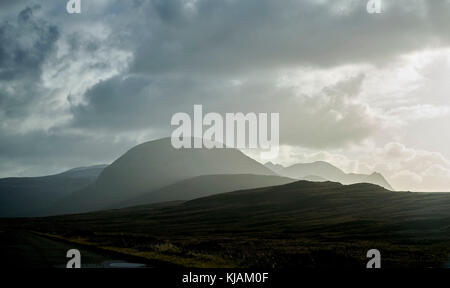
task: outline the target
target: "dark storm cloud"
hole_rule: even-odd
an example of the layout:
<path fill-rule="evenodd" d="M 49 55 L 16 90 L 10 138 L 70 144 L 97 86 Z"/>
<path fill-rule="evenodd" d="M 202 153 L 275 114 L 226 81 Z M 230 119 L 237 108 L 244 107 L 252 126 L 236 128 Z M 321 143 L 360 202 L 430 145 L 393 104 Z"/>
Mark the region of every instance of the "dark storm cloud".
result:
<path fill-rule="evenodd" d="M 0 118 L 3 114 L 7 119 L 2 119 L 4 122 L 11 118 L 23 116 L 29 112 L 30 107 L 40 96 L 39 85 L 42 67 L 44 62 L 54 49 L 57 40 L 59 36 L 59 32 L 57 27 L 46 22 L 35 18 L 33 13 L 40 8 L 38 5 L 26 8 L 19 13 L 14 23 L 3 22 L 0 27 L 0 105 Z"/>
<path fill-rule="evenodd" d="M 110 79 L 100 82 L 86 92 L 85 95 L 88 105 L 80 105 L 73 108 L 75 126 L 99 128 L 104 127 L 112 127 L 116 130 L 133 129 L 140 129 L 145 125 L 149 126 L 150 122 L 147 120 L 145 124 L 142 118 L 147 114 L 152 115 L 154 111 L 150 108 L 152 103 L 148 88 L 152 83 L 149 79 L 142 77 L 127 77 L 117 76 Z"/>
<path fill-rule="evenodd" d="M 32 8 L 28 7 L 21 11 L 17 18 L 16 23 L 12 24 L 5 22 L 0 27 L 0 65 L 1 69 L 0 76 L 0 80 L 12 80 L 19 79 L 30 74 L 34 74 L 39 73 L 42 63 L 51 52 L 59 35 L 58 28 L 41 20 L 36 20 L 33 16 L 33 11 L 40 9 L 39 5 Z"/>
<path fill-rule="evenodd" d="M 102 129 L 110 129 L 115 131 L 134 130 L 153 128 L 165 130 L 166 134 L 169 133 L 171 116 L 175 112 L 192 109 L 194 104 L 200 103 L 211 106 L 219 99 L 228 96 L 223 94 L 227 86 L 217 79 L 211 79 L 205 82 L 205 77 L 201 80 L 187 76 L 176 75 L 160 77 L 155 77 L 131 75 L 120 75 L 100 82 L 86 92 L 84 96 L 87 102 L 73 107 L 72 111 L 74 116 L 73 126 L 79 128 Z"/>
<path fill-rule="evenodd" d="M 447 43 L 450 37 L 439 27 L 450 22 L 442 11 L 449 11 L 449 6 L 445 1 L 425 2 L 417 1 L 414 7 L 407 1 L 388 1 L 387 11 L 380 15 L 370 15 L 366 12 L 365 1 L 276 1 L 262 0 L 232 1 L 192 1 L 189 7 L 188 1 L 166 0 L 162 1 L 139 1 L 132 4 L 115 2 L 116 11 L 123 11 L 111 24 L 118 31 L 113 40 L 133 51 L 134 59 L 128 73 L 97 84 L 85 94 L 87 102 L 73 108 L 76 127 L 95 128 L 108 128 L 113 130 L 138 129 L 150 126 L 170 132 L 169 120 L 172 114 L 181 111 L 190 112 L 193 104 L 203 104 L 209 111 L 228 112 L 255 111 L 282 112 L 282 142 L 315 147 L 336 146 L 365 139 L 379 126 L 363 104 L 346 101 L 348 95 L 357 93 L 340 92 L 343 96 L 329 95 L 329 90 L 319 95 L 305 95 L 296 98 L 294 90 L 276 88 L 275 74 L 266 73 L 282 68 L 297 67 L 303 65 L 324 67 L 365 62 L 381 65 L 397 56 L 437 42 Z M 234 87 L 228 83 L 235 79 L 245 79 L 252 75 L 242 86 Z M 362 83 L 348 80 L 357 87 Z M 316 123 L 325 129 L 318 129 Z"/>
<path fill-rule="evenodd" d="M 450 24 L 447 16 L 450 9 L 447 1 L 425 1 L 422 11 L 417 0 L 414 7 L 410 1 L 384 1 L 389 4 L 386 13 L 378 15 L 369 15 L 366 11 L 366 1 L 282 1 L 260 0 L 234 1 L 196 1 L 191 8 L 186 7 L 186 1 L 167 0 L 144 2 L 139 9 L 143 9 L 149 17 L 136 20 L 145 29 L 137 30 L 136 53 L 133 70 L 140 73 L 156 73 L 172 71 L 219 73 L 241 73 L 248 70 L 269 69 L 301 65 L 310 65 L 331 66 L 345 63 L 368 62 L 382 63 L 399 54 L 425 47 L 436 40 L 448 43 L 450 36 L 442 30 Z"/>
<path fill-rule="evenodd" d="M 317 95 L 297 95 L 295 89 L 278 87 L 273 79 L 261 77 L 236 85 L 226 80 L 216 78 L 178 77 L 165 77 L 161 79 L 156 78 L 152 80 L 142 76 L 116 77 L 99 83 L 85 94 L 88 105 L 84 104 L 74 107 L 75 127 L 84 129 L 121 131 L 153 128 L 166 135 L 170 135 L 172 128 L 170 124 L 171 116 L 178 112 L 185 112 L 192 115 L 193 105 L 202 104 L 204 108 L 204 114 L 211 112 L 225 113 L 242 112 L 253 112 L 280 113 L 280 138 L 283 144 L 300 145 L 315 147 L 335 147 L 351 142 L 361 141 L 375 130 L 381 128 L 366 106 L 356 101 L 364 75 L 357 75 L 325 88 Z"/>
<path fill-rule="evenodd" d="M 22 9 L 26 5 L 27 1 L 28 0 L 17 0 L 13 1 L 5 0 L 4 1 L 0 1 L 0 16 L 2 12 L 3 13 L 10 13 L 14 11 L 19 8 Z"/>

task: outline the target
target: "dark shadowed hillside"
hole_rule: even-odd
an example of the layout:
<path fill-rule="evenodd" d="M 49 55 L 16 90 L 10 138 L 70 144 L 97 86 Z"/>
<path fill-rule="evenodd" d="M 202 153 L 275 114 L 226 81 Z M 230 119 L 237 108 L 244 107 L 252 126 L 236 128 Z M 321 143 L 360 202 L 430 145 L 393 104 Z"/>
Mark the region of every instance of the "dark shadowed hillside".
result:
<path fill-rule="evenodd" d="M 84 214 L 1 222 L 9 228 L 18 227 L 40 231 L 68 239 L 81 239 L 98 246 L 105 246 L 136 255 L 192 267 L 357 267 L 364 268 L 367 261 L 365 254 L 369 249 L 378 248 L 383 256 L 383 267 L 444 267 L 450 253 L 450 193 L 420 193 L 392 192 L 371 184 L 342 185 L 338 183 L 326 182 L 320 183 L 300 181 L 284 185 L 232 192 L 196 199 L 191 201 L 142 206 Z"/>
<path fill-rule="evenodd" d="M 107 165 L 99 165 L 97 166 L 76 168 L 56 175 L 37 177 L 26 177 L 8 178 L 0 179 L 0 217 L 11 217 L 37 215 L 49 207 L 57 201 L 73 192 L 83 188 L 94 182 L 97 177 Z"/>

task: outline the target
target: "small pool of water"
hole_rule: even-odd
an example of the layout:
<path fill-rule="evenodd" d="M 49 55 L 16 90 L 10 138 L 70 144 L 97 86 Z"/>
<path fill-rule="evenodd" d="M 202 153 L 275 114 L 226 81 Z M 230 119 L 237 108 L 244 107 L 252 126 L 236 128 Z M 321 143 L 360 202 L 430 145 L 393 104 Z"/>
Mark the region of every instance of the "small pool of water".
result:
<path fill-rule="evenodd" d="M 114 268 L 144 268 L 148 266 L 145 264 L 139 263 L 121 262 L 111 262 L 113 263 L 109 263 L 109 267 Z"/>

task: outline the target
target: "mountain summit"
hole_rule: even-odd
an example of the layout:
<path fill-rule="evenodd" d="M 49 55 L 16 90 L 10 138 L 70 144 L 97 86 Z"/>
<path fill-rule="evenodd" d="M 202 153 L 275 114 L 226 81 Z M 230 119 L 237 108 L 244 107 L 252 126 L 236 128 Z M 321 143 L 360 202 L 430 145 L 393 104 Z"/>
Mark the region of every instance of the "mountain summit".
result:
<path fill-rule="evenodd" d="M 205 148 L 191 149 L 176 149 L 172 147 L 170 137 L 144 143 L 134 147 L 102 171 L 95 183 L 84 189 L 74 193 L 58 203 L 54 212 L 60 213 L 90 211 L 109 207 L 116 203 L 137 197 L 147 192 L 159 189 L 182 180 L 204 175 L 233 174 L 276 175 L 275 173 L 258 162 L 248 157 L 236 149 L 209 149 Z"/>

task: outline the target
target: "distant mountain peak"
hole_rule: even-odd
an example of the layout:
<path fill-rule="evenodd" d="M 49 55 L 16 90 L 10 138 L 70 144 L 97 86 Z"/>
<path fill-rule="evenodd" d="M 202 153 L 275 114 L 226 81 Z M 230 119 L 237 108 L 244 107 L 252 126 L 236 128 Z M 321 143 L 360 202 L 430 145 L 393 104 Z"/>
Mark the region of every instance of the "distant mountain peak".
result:
<path fill-rule="evenodd" d="M 264 166 L 274 172 L 280 175 L 285 168 L 283 165 L 277 164 L 273 164 L 275 163 L 268 161 L 270 162 L 265 163 Z"/>
<path fill-rule="evenodd" d="M 325 161 L 313 161 L 315 162 L 303 163 L 299 163 L 286 167 L 269 162 L 264 165 L 282 176 L 298 179 L 307 180 L 317 182 L 327 181 L 338 182 L 347 185 L 349 184 L 364 183 L 374 184 L 392 191 L 394 190 L 382 174 L 378 172 L 373 172 L 372 174 L 368 174 L 346 173 L 337 167 Z"/>
<path fill-rule="evenodd" d="M 383 187 L 394 192 L 395 190 L 389 183 L 381 173 L 377 172 L 374 172 L 371 174 L 365 179 L 367 183 L 370 183 L 378 185 Z"/>

